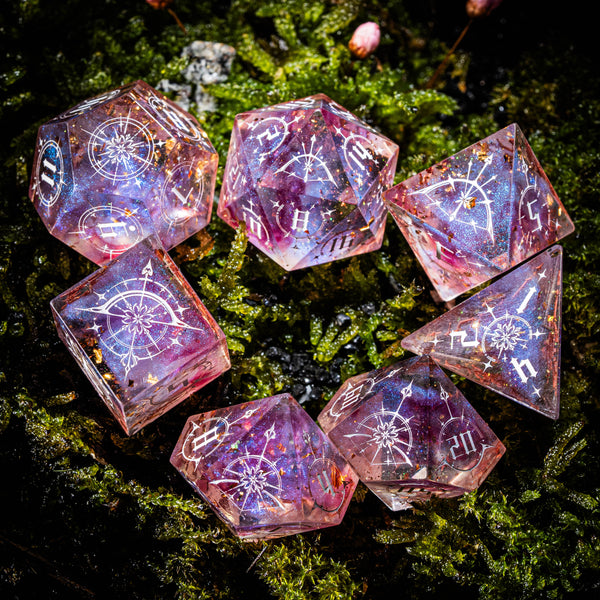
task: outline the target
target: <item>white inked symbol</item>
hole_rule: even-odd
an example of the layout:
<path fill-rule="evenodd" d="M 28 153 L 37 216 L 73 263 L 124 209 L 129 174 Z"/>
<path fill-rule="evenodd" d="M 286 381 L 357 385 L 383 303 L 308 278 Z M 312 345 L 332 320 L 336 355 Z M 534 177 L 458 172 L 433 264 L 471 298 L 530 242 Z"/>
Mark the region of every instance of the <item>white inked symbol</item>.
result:
<path fill-rule="evenodd" d="M 275 172 L 278 173 L 284 173 L 292 177 L 300 179 L 306 183 L 313 182 L 323 182 L 328 181 L 335 186 L 335 181 L 324 159 L 321 154 L 322 148 L 315 148 L 316 136 L 313 134 L 310 141 L 310 148 L 307 149 L 306 143 L 302 142 L 303 152 L 294 156 Z"/>
<path fill-rule="evenodd" d="M 150 260 L 142 271 L 142 277 L 123 280 L 102 294 L 96 293 L 101 304 L 88 308 L 78 309 L 96 315 L 104 320 L 104 334 L 99 337 L 100 344 L 108 351 L 118 356 L 124 369 L 124 377 L 127 378 L 131 370 L 141 361 L 153 358 L 172 346 L 181 344 L 178 338 L 185 331 L 206 331 L 202 328 L 192 326 L 181 319 L 188 308 L 178 303 L 174 295 L 167 286 L 153 280 L 153 268 Z M 94 319 L 94 327 L 99 326 Z"/>
<path fill-rule="evenodd" d="M 544 233 L 549 221 L 549 208 L 548 204 L 549 192 L 544 199 L 542 190 L 538 186 L 539 180 L 534 172 L 530 172 L 530 168 L 524 157 L 520 155 L 519 164 L 519 169 L 523 174 L 527 184 L 522 190 L 520 195 L 518 208 L 519 220 L 524 231 L 520 244 L 532 242 L 531 238 L 532 234 L 539 232 Z"/>
<path fill-rule="evenodd" d="M 261 119 L 257 118 L 249 127 L 258 143 L 257 149 L 259 153 L 258 161 L 261 165 L 263 161 L 272 156 L 275 151 L 282 145 L 289 134 L 288 123 L 283 117 L 269 116 Z M 296 121 L 301 118 L 298 114 Z"/>
<path fill-rule="evenodd" d="M 400 390 L 402 399 L 395 411 L 384 408 L 383 400 L 379 410 L 368 415 L 358 424 L 356 432 L 344 436 L 357 444 L 360 453 L 373 465 L 397 466 L 404 464 L 413 465 L 408 455 L 413 443 L 412 430 L 410 424 L 411 417 L 407 419 L 399 413 L 405 399 L 412 397 L 412 379 L 409 384 Z"/>
<path fill-rule="evenodd" d="M 485 452 L 490 446 L 485 444 L 482 435 L 472 422 L 462 415 L 459 417 L 452 417 L 444 424 L 440 433 L 441 446 L 441 450 L 443 457 L 443 462 L 458 471 L 468 472 L 478 467 L 482 461 Z"/>
<path fill-rule="evenodd" d="M 205 134 L 196 123 L 192 117 L 181 109 L 172 105 L 163 99 L 153 94 L 149 98 L 148 102 L 153 111 L 153 115 L 164 125 L 168 128 L 173 127 L 179 132 L 191 140 L 198 141 L 205 138 Z"/>
<path fill-rule="evenodd" d="M 250 200 L 247 200 L 242 207 L 242 212 L 248 235 L 256 238 L 261 241 L 268 242 L 270 237 L 268 229 L 263 222 L 263 217 L 255 212 Z"/>
<path fill-rule="evenodd" d="M 182 162 L 172 170 L 167 170 L 167 177 L 162 187 L 160 199 L 162 216 L 169 224 L 169 228 L 183 223 L 193 217 L 199 216 L 199 207 L 203 194 L 204 184 L 202 175 L 199 168 L 190 162 Z"/>
<path fill-rule="evenodd" d="M 68 118 L 79 115 L 115 97 L 125 91 L 121 88 L 119 88 L 92 98 L 85 100 L 58 116 L 59 119 Z"/>
<path fill-rule="evenodd" d="M 473 159 L 469 160 L 468 171 L 465 177 L 456 177 L 452 176 L 421 189 L 413 191 L 408 195 L 425 195 L 432 205 L 436 206 L 450 222 L 455 222 L 471 226 L 474 232 L 483 231 L 488 235 L 491 242 L 495 242 L 493 223 L 493 215 L 491 207 L 493 203 L 486 190 L 486 186 L 496 180 L 496 175 L 492 176 L 483 183 L 478 181 L 493 159 L 489 154 L 484 161 L 481 169 L 478 174 L 471 179 L 471 171 L 473 164 Z M 453 200 L 448 201 L 449 187 L 452 191 L 451 197 Z"/>
<path fill-rule="evenodd" d="M 355 171 L 367 172 L 372 171 L 371 165 L 376 157 L 371 141 L 365 136 L 356 133 L 352 133 L 348 136 L 343 136 L 341 128 L 336 130 L 342 136 L 344 140 L 342 149 L 346 163 Z M 362 185 L 362 178 L 358 183 Z"/>
<path fill-rule="evenodd" d="M 55 204 L 61 192 L 64 182 L 64 161 L 61 149 L 56 141 L 52 140 L 47 140 L 43 144 L 39 151 L 35 168 L 36 180 L 34 185 L 41 203 L 44 207 L 49 208 Z"/>
<path fill-rule="evenodd" d="M 68 233 L 83 239 L 111 259 L 137 244 L 144 236 L 144 230 L 140 221 L 132 210 L 113 206 L 109 205 L 98 206 L 87 209 L 79 218 L 77 230 Z"/>
<path fill-rule="evenodd" d="M 518 348 L 527 349 L 528 342 L 533 336 L 531 328 L 528 322 L 523 318 L 519 316 L 509 314 L 507 311 L 504 316 L 494 319 L 489 325 L 484 328 L 484 332 L 481 340 L 483 352 L 488 356 L 492 351 L 500 359 L 507 360 L 508 355 Z"/>
<path fill-rule="evenodd" d="M 191 421 L 191 428 L 182 445 L 180 454 L 187 461 L 195 464 L 196 469 L 200 461 L 207 458 L 215 452 L 226 440 L 232 433 L 232 426 L 243 420 L 248 419 L 260 409 L 257 407 L 248 409 L 236 419 L 229 422 L 226 417 L 218 416 L 209 418 L 199 423 Z"/>
<path fill-rule="evenodd" d="M 270 460 L 265 457 L 267 447 L 276 435 L 274 423 L 263 435 L 265 439 L 260 454 L 251 454 L 245 447 L 245 454 L 229 463 L 223 470 L 223 477 L 209 482 L 214 485 L 228 484 L 221 488 L 232 500 L 241 511 L 251 511 L 258 508 L 275 507 L 283 509 L 283 505 L 279 499 L 282 490 L 281 477 L 275 461 Z"/>
<path fill-rule="evenodd" d="M 126 116 L 121 116 L 109 119 L 101 123 L 90 135 L 87 147 L 88 158 L 95 171 L 100 175 L 115 182 L 132 180 L 146 171 L 152 163 L 152 157 L 154 150 L 154 142 L 146 126 L 131 117 L 130 111 Z"/>

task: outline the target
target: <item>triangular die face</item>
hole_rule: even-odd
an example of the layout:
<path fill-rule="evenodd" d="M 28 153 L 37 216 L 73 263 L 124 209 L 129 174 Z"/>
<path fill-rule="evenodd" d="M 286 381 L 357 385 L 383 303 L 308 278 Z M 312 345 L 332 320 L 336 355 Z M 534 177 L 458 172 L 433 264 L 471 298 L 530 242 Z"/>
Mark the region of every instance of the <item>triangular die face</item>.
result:
<path fill-rule="evenodd" d="M 392 184 L 398 150 L 396 146 L 383 137 L 359 125 L 354 121 L 350 122 L 336 115 L 324 110 L 323 115 L 332 135 L 340 159 L 344 167 L 346 175 L 356 194 L 360 199 L 364 196 L 388 163 L 393 163 L 394 169 L 386 180 L 386 187 Z M 390 147 L 394 146 L 394 150 Z"/>
<path fill-rule="evenodd" d="M 404 339 L 401 346 L 418 354 L 429 354 L 444 367 L 556 420 L 559 412 L 562 275 L 562 248 L 556 245 L 499 279 L 483 290 Z"/>
<path fill-rule="evenodd" d="M 290 111 L 278 110 L 272 110 L 253 111 L 236 116 L 234 128 L 239 134 L 240 141 L 239 146 L 249 167 L 252 178 L 255 183 L 261 179 L 267 172 L 271 170 L 273 161 L 283 152 L 296 131 L 309 116 L 304 112 L 294 114 Z"/>
<path fill-rule="evenodd" d="M 294 135 L 274 160 L 270 161 L 269 167 L 257 183 L 258 187 L 282 190 L 288 190 L 290 195 L 305 195 L 319 198 L 336 197 L 348 187 L 349 183 L 337 153 L 333 139 L 320 111 L 316 110 L 306 115 L 298 125 Z"/>
<path fill-rule="evenodd" d="M 520 129 L 516 127 L 514 166 L 513 173 L 513 222 L 511 230 L 511 265 L 516 265 L 574 231 L 574 226 L 557 194 Z"/>
<path fill-rule="evenodd" d="M 442 300 L 446 301 L 450 300 L 472 288 L 500 274 L 502 270 L 483 257 L 471 251 L 468 245 L 462 246 L 415 216 L 398 206 L 387 204 L 393 217 Z"/>
<path fill-rule="evenodd" d="M 397 204 L 438 231 L 454 244 L 471 247 L 473 253 L 477 254 L 493 263 L 502 270 L 508 269 L 509 262 L 510 193 L 514 143 L 514 125 L 505 128 L 412 177 L 392 189 L 386 196 L 389 202 Z"/>

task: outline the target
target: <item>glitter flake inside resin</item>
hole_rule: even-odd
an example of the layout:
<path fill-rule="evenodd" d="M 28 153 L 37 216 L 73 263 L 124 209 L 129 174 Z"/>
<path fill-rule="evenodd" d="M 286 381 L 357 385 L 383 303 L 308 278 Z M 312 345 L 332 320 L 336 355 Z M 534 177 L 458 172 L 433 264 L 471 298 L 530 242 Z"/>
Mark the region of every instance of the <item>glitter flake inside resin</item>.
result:
<path fill-rule="evenodd" d="M 245 222 L 249 240 L 286 270 L 291 270 L 328 262 L 378 249 L 382 243 L 387 212 L 381 198 L 383 190 L 392 185 L 398 153 L 396 145 L 323 94 L 310 97 L 236 115 L 217 214 L 233 227 Z"/>
<path fill-rule="evenodd" d="M 230 365 L 225 336 L 156 238 L 149 237 L 53 300 L 51 306 L 59 335 L 86 375 L 128 435 L 134 433 L 228 369 Z"/>
<path fill-rule="evenodd" d="M 353 494 L 358 478 L 347 462 L 300 405 L 288 393 L 217 410 L 190 417 L 171 456 L 171 463 L 207 502 L 234 533 L 244 539 L 269 539 L 340 524 Z"/>
<path fill-rule="evenodd" d="M 99 265 L 103 265 L 150 234 L 157 234 L 165 248 L 172 248 L 204 227 L 210 220 L 218 159 L 216 152 L 195 118 L 141 80 L 82 102 L 40 127 L 34 160 L 29 195 L 50 233 Z"/>
<path fill-rule="evenodd" d="M 402 340 L 403 347 L 417 354 L 428 353 L 444 367 L 511 399 L 554 419 L 558 418 L 560 399 L 560 359 L 562 280 L 562 248 L 555 245 L 491 284 L 486 288 Z"/>
<path fill-rule="evenodd" d="M 441 298 L 449 300 L 513 267 L 571 233 L 575 228 L 519 127 L 512 124 L 390 189 L 384 195 L 385 203 Z"/>
<path fill-rule="evenodd" d="M 425 501 L 434 496 L 450 498 L 478 488 L 506 450 L 500 441 L 450 380 L 430 357 L 424 356 L 403 361 L 389 367 L 349 378 L 333 397 L 317 419 L 329 437 L 349 461 L 365 485 L 392 510 L 410 509 L 412 501 Z"/>

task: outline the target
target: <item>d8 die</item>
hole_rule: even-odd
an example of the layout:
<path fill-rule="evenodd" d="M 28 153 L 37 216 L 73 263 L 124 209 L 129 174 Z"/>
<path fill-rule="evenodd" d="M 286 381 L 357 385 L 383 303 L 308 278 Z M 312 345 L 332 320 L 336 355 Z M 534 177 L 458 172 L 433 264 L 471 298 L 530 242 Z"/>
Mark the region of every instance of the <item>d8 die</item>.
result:
<path fill-rule="evenodd" d="M 449 379 L 431 358 L 424 356 L 400 362 L 387 368 L 367 373 L 348 379 L 319 415 L 318 420 L 329 437 L 351 464 L 363 482 L 392 510 L 411 508 L 411 501 L 428 500 L 432 495 L 447 498 L 458 496 L 479 486 L 506 450 L 504 446 Z"/>
<path fill-rule="evenodd" d="M 127 434 L 134 433 L 228 369 L 230 365 L 225 336 L 157 239 L 149 237 L 53 300 L 51 306 L 59 335 L 84 372 Z"/>
<path fill-rule="evenodd" d="M 393 183 L 398 151 L 396 145 L 323 94 L 240 114 L 235 119 L 218 209 L 218 215 L 233 227 L 245 222 L 249 240 L 285 269 L 291 270 L 323 263 L 378 249 L 382 243 L 387 213 L 381 198 L 382 191 Z"/>
<path fill-rule="evenodd" d="M 573 223 L 517 124 L 512 124 L 386 191 L 384 201 L 442 300 L 450 300 L 472 288 L 502 273 L 574 231 Z"/>
<path fill-rule="evenodd" d="M 103 265 L 150 234 L 156 234 L 166 249 L 172 248 L 205 226 L 210 221 L 218 157 L 206 135 L 192 116 L 141 80 L 80 103 L 39 128 L 29 195 L 46 226 L 52 234 L 97 264 Z"/>
<path fill-rule="evenodd" d="M 275 396 L 190 417 L 171 456 L 171 462 L 235 534 L 245 539 L 267 539 L 336 525 L 342 520 L 358 480 L 350 466 L 310 417 L 288 393 Z"/>

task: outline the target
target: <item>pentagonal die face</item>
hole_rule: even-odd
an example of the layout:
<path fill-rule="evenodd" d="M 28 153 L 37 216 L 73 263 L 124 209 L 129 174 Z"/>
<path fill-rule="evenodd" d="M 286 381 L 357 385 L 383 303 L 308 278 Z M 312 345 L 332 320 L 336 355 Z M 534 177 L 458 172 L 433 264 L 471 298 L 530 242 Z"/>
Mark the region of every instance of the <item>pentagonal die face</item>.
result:
<path fill-rule="evenodd" d="M 441 497 L 455 497 L 478 487 L 504 452 L 504 447 L 491 430 L 437 365 L 428 357 L 419 357 L 348 379 L 317 418 L 328 436 L 349 461 L 363 482 L 392 510 L 410 508 L 413 500 L 427 500 L 433 495 Z"/>
<path fill-rule="evenodd" d="M 171 463 L 206 501 L 234 533 L 244 539 L 268 539 L 336 525 L 342 520 L 358 480 L 350 466 L 315 423 L 290 395 L 283 394 L 190 417 L 171 456 Z"/>
<path fill-rule="evenodd" d="M 236 115 L 218 209 L 219 216 L 235 228 L 243 221 L 251 242 L 288 271 L 374 250 L 380 247 L 384 234 L 386 211 L 381 198 L 382 192 L 392 184 L 398 155 L 397 146 L 326 96 L 318 95 Z"/>
<path fill-rule="evenodd" d="M 150 237 L 143 241 L 53 300 L 51 306 L 60 337 L 127 434 L 134 433 L 228 369 L 230 365 L 225 336 L 157 239 Z"/>
<path fill-rule="evenodd" d="M 168 250 L 204 227 L 210 219 L 218 159 L 212 144 L 193 117 L 141 80 L 79 104 L 40 127 L 34 160 L 29 195 L 46 226 L 52 234 L 97 264 L 103 265 L 150 234 L 156 234 Z"/>

